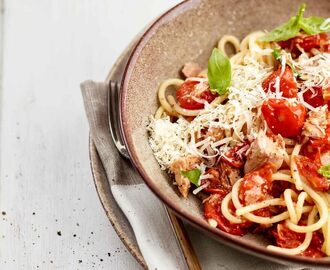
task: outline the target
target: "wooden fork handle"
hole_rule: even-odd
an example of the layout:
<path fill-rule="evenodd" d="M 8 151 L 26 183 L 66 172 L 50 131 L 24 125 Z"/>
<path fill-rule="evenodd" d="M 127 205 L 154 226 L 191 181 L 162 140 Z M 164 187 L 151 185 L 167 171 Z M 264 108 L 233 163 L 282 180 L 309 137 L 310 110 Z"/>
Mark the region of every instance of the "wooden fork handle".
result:
<path fill-rule="evenodd" d="M 169 209 L 165 207 L 172 225 L 175 232 L 178 243 L 181 249 L 183 254 L 189 270 L 201 270 L 201 267 L 197 256 L 190 241 L 189 237 L 186 231 L 182 221 Z"/>

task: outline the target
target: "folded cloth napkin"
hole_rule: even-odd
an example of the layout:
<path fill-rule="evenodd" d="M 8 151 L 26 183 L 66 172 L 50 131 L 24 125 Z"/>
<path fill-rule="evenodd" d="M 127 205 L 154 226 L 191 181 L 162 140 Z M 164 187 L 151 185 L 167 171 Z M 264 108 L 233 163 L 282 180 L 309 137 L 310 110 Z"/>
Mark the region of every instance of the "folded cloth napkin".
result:
<path fill-rule="evenodd" d="M 134 232 L 139 247 L 149 269 L 186 269 L 185 262 L 181 254 L 181 251 L 177 243 L 164 207 L 162 203 L 158 200 L 146 186 L 140 176 L 134 170 L 129 161 L 122 159 L 112 141 L 109 129 L 107 110 L 107 86 L 103 83 L 95 83 L 91 81 L 83 82 L 81 87 L 92 139 L 96 147 L 103 165 L 106 171 L 110 184 L 111 191 L 116 201 L 130 223 Z"/>
<path fill-rule="evenodd" d="M 186 267 L 163 205 L 152 193 L 146 186 L 140 176 L 134 170 L 129 161 L 122 159 L 115 147 L 112 141 L 109 131 L 107 108 L 107 86 L 103 83 L 96 83 L 91 81 L 87 81 L 81 84 L 82 93 L 86 112 L 90 128 L 91 136 L 99 154 L 108 177 L 110 183 L 111 191 L 119 206 L 126 216 L 132 227 L 142 254 L 147 264 L 149 269 L 169 270 L 176 269 L 186 269 Z M 270 270 L 289 269 L 302 269 L 299 267 L 288 267 L 264 260 L 239 252 L 210 239 L 195 229 L 188 227 L 190 235 L 198 255 L 204 257 L 201 261 L 203 269 L 247 269 L 260 270 L 266 269 Z"/>

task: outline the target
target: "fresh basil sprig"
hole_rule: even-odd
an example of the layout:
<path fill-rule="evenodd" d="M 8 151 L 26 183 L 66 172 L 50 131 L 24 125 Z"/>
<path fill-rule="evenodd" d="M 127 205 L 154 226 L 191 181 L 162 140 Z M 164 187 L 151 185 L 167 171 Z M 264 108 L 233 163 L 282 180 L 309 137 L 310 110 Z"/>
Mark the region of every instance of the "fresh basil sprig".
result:
<path fill-rule="evenodd" d="M 280 61 L 281 59 L 281 48 L 275 47 L 277 48 L 274 48 L 272 53 L 274 57 L 277 61 Z"/>
<path fill-rule="evenodd" d="M 214 48 L 208 62 L 208 71 L 207 73 L 211 91 L 214 92 L 219 93 L 217 94 L 222 95 L 226 93 L 231 81 L 231 64 L 229 59 L 216 48 Z"/>
<path fill-rule="evenodd" d="M 313 35 L 321 33 L 330 31 L 330 24 L 328 19 L 323 18 L 315 16 L 304 18 L 303 15 L 305 11 L 306 6 L 305 4 L 301 4 L 298 11 L 297 16 L 291 17 L 289 21 L 281 25 L 270 32 L 259 38 L 260 41 L 269 41 L 267 42 L 273 41 L 277 42 L 278 41 L 284 41 L 294 37 L 298 34 L 300 30 L 302 30 L 309 35 Z"/>
<path fill-rule="evenodd" d="M 276 46 L 273 50 L 272 55 L 274 56 L 275 60 L 280 61 L 281 61 L 281 48 L 277 47 Z M 286 62 L 286 66 L 287 65 L 290 67 L 294 74 L 294 76 L 300 77 L 301 75 L 302 74 L 298 73 L 295 67 L 292 63 Z"/>
<path fill-rule="evenodd" d="M 199 185 L 199 180 L 201 173 L 201 171 L 200 170 L 196 168 L 196 169 L 191 170 L 187 171 L 181 171 L 181 174 L 187 178 L 188 178 L 190 182 L 194 184 L 194 185 L 198 187 Z"/>
<path fill-rule="evenodd" d="M 330 164 L 323 166 L 318 170 L 318 173 L 322 175 L 327 178 L 330 178 Z"/>

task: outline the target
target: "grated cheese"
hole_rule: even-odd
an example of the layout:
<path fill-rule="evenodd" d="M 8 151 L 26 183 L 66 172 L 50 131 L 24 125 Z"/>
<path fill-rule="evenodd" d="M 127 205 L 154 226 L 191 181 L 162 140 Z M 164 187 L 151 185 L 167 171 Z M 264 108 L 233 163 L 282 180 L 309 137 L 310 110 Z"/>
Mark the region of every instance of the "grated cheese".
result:
<path fill-rule="evenodd" d="M 330 53 L 319 54 L 309 58 L 304 52 L 298 59 L 292 60 L 291 55 L 283 57 L 281 59 L 282 64 L 289 63 L 294 66 L 303 80 L 299 85 L 300 91 L 297 98 L 284 98 L 280 89 L 280 78 L 276 79 L 274 84 L 275 92 L 270 91 L 265 92 L 262 87 L 262 83 L 266 77 L 272 73 L 272 68 L 263 63 L 257 61 L 253 58 L 249 56 L 245 56 L 243 60 L 243 64 L 232 64 L 232 78 L 231 85 L 228 90 L 227 103 L 217 105 L 214 109 L 206 102 L 205 109 L 190 122 L 180 117 L 176 122 L 172 123 L 169 117 L 160 119 L 150 118 L 150 122 L 147 128 L 149 132 L 149 143 L 159 164 L 163 170 L 168 169 L 173 162 L 178 158 L 193 155 L 204 158 L 206 166 L 213 166 L 219 157 L 232 146 L 246 139 L 253 140 L 257 135 L 261 127 L 267 128 L 267 125 L 262 123 L 260 108 L 265 99 L 271 98 L 284 99 L 291 103 L 301 103 L 311 111 L 316 110 L 312 106 L 305 102 L 303 96 L 304 91 L 309 88 L 316 85 L 324 87 L 323 89 L 330 87 Z M 206 130 L 217 129 L 224 131 L 224 135 L 216 140 L 212 136 L 202 137 Z M 200 86 L 207 82 L 207 78 L 200 78 Z M 247 132 L 243 133 L 243 127 L 246 127 Z"/>

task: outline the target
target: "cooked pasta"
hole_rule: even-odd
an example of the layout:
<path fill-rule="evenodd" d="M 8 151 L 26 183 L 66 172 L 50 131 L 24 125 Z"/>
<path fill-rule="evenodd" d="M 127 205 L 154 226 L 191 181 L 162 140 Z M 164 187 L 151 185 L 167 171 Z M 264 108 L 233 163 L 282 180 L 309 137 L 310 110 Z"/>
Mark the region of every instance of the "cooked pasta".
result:
<path fill-rule="evenodd" d="M 158 90 L 158 98 L 160 106 L 148 125 L 150 145 L 161 168 L 170 172 L 174 177 L 182 197 L 187 197 L 191 186 L 197 186 L 193 193 L 203 192 L 210 196 L 203 202 L 205 217 L 210 225 L 233 235 L 243 235 L 249 232 L 267 232 L 271 237 L 268 249 L 287 254 L 317 257 L 330 256 L 330 152 L 330 114 L 328 108 L 330 85 L 330 42 L 328 36 L 329 19 L 324 19 L 324 29 L 313 35 L 300 28 L 293 36 L 282 38 L 279 33 L 257 31 L 249 34 L 240 41 L 235 35 L 225 35 L 221 37 L 209 60 L 207 70 L 203 70 L 197 63 L 187 63 L 183 70 L 185 80 L 172 78 L 163 81 Z M 234 55 L 227 52 L 227 45 L 231 45 L 234 50 Z M 299 11 L 305 10 L 303 5 Z"/>

